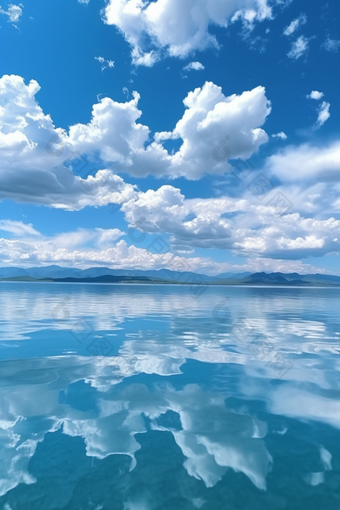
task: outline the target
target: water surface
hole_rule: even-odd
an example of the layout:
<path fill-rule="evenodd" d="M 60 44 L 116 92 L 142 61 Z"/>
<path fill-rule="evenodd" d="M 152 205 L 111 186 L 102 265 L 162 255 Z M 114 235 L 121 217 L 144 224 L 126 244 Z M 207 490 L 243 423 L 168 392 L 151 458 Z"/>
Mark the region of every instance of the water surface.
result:
<path fill-rule="evenodd" d="M 340 289 L 300 288 L 211 287 L 199 295 L 186 286 L 0 283 L 0 509 L 9 510 L 103 510 L 270 509 L 340 509 L 340 391 L 339 386 L 340 334 L 339 313 Z"/>

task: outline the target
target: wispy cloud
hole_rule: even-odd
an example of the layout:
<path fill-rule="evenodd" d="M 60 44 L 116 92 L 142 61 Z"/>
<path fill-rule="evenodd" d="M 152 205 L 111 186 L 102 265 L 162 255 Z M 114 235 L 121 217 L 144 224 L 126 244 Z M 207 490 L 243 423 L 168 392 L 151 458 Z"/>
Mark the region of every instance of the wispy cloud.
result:
<path fill-rule="evenodd" d="M 315 127 L 318 129 L 319 128 L 329 119 L 330 115 L 329 108 L 330 110 L 330 103 L 323 101 L 319 108 L 318 117 Z"/>
<path fill-rule="evenodd" d="M 276 4 L 279 5 L 281 5 L 283 9 L 287 7 L 291 4 L 293 0 L 276 0 Z"/>
<path fill-rule="evenodd" d="M 95 60 L 98 60 L 101 65 L 101 71 L 105 70 L 107 68 L 113 68 L 114 66 L 114 61 L 110 60 L 107 60 L 100 56 L 98 57 L 94 57 Z M 84 3 L 83 1 L 82 3 Z"/>
<path fill-rule="evenodd" d="M 299 17 L 292 21 L 285 29 L 283 33 L 283 34 L 287 36 L 291 35 L 300 27 L 306 24 L 307 22 L 307 16 L 303 13 L 301 13 Z"/>
<path fill-rule="evenodd" d="M 8 220 L 0 220 L 0 231 L 8 232 L 20 237 L 25 236 L 40 236 L 39 232 L 33 228 L 32 224 L 26 224 L 20 221 Z"/>
<path fill-rule="evenodd" d="M 336 52 L 339 50 L 340 46 L 340 40 L 331 39 L 328 37 L 322 46 L 323 48 L 330 52 Z"/>
<path fill-rule="evenodd" d="M 289 58 L 296 60 L 299 58 L 308 51 L 309 39 L 304 36 L 300 36 L 292 45 L 290 52 L 287 54 Z"/>

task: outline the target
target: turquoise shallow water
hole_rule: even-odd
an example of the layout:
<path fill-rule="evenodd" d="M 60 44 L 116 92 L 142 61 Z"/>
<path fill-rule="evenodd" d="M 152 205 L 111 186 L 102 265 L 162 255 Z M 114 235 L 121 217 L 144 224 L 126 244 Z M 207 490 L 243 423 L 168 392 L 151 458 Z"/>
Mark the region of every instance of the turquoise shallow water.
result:
<path fill-rule="evenodd" d="M 340 322 L 339 318 L 340 290 L 316 288 L 278 288 L 211 287 L 198 296 L 190 286 L 96 285 L 0 283 L 0 510 L 130 510 L 307 509 L 340 509 Z"/>

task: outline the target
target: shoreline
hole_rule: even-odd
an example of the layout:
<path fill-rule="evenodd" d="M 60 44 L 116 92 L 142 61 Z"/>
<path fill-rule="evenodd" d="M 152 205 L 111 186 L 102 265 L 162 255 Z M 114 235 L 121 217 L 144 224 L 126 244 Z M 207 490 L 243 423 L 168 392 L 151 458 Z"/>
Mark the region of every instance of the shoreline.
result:
<path fill-rule="evenodd" d="M 262 283 L 264 284 L 256 283 L 252 284 L 218 283 L 197 284 L 193 283 L 169 282 L 170 283 L 162 282 L 159 283 L 155 282 L 80 282 L 65 282 L 46 280 L 34 280 L 30 281 L 22 280 L 9 280 L 1 279 L 0 283 L 23 284 L 50 284 L 73 285 L 89 285 L 126 286 L 136 286 L 134 285 L 143 286 L 182 286 L 191 287 L 194 285 L 198 287 L 230 287 L 253 288 L 281 288 L 312 289 L 316 288 L 327 289 L 333 288 L 336 289 L 340 289 L 340 285 L 335 284 L 333 285 L 297 285 Z"/>

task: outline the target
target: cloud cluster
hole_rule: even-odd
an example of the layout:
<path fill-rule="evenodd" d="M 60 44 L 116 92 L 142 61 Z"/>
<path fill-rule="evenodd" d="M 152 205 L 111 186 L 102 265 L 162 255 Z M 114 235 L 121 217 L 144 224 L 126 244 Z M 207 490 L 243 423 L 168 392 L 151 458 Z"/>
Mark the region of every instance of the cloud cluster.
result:
<path fill-rule="evenodd" d="M 260 146 L 268 141 L 268 135 L 261 127 L 272 109 L 266 96 L 265 89 L 260 86 L 238 95 L 225 96 L 220 88 L 211 82 L 206 82 L 202 88 L 198 88 L 188 94 L 183 102 L 186 109 L 182 117 L 171 132 L 159 132 L 155 134 L 154 141 L 150 141 L 150 129 L 146 126 L 136 122 L 141 115 L 138 105 L 139 95 L 134 92 L 134 98 L 129 102 L 121 104 L 106 97 L 93 107 L 92 118 L 88 125 L 80 124 L 70 127 L 68 141 L 75 150 L 88 154 L 99 153 L 102 160 L 108 168 L 113 168 L 117 171 L 140 177 L 148 175 L 176 177 L 185 177 L 189 179 L 198 179 L 206 173 L 215 174 L 223 174 L 230 169 L 227 159 L 247 159 L 258 150 Z M 213 157 L 213 150 L 225 135 L 229 136 L 227 147 L 220 152 L 228 156 L 221 161 Z M 176 152 L 169 153 L 162 144 L 167 140 L 181 140 L 182 144 Z"/>
<path fill-rule="evenodd" d="M 225 96 L 220 88 L 209 82 L 189 93 L 184 100 L 185 112 L 172 131 L 156 133 L 152 142 L 149 127 L 137 122 L 141 114 L 136 92 L 132 100 L 121 104 L 106 97 L 93 107 L 90 123 L 71 126 L 68 133 L 55 127 L 50 116 L 46 116 L 34 98 L 40 86 L 33 80 L 27 86 L 19 76 L 4 76 L 0 81 L 0 93 L 3 105 L 0 114 L 0 146 L 2 157 L 0 172 L 0 197 L 70 210 L 79 210 L 86 206 L 121 205 L 128 225 L 135 226 L 143 216 L 147 220 L 137 228 L 151 234 L 168 235 L 175 251 L 191 253 L 195 248 L 227 249 L 238 255 L 263 259 L 296 259 L 339 252 L 339 223 L 329 214 L 330 206 L 339 211 L 340 204 L 337 184 L 330 187 L 330 183 L 339 181 L 340 142 L 321 147 L 308 145 L 290 146 L 266 159 L 264 170 L 268 176 L 272 175 L 291 188 L 282 190 L 294 203 L 295 211 L 278 220 L 273 207 L 260 204 L 244 185 L 243 198 L 231 198 L 228 192 L 218 198 L 187 200 L 177 188 L 169 185 L 141 193 L 136 186 L 127 183 L 116 173 L 123 172 L 138 177 L 149 175 L 197 179 L 206 173 L 224 175 L 231 169 L 229 159 L 248 159 L 269 137 L 261 127 L 272 109 L 262 86 L 238 95 Z M 2 221 L 0 226 L 7 232 L 16 233 L 20 240 L 1 240 L 2 261 L 15 264 L 41 262 L 99 264 L 111 265 L 112 261 L 119 261 L 115 267 L 150 268 L 150 254 L 143 248 L 128 245 L 123 239 L 111 246 L 115 234 L 111 232 L 94 233 L 78 232 L 71 247 L 40 239 L 38 244 L 26 237 L 34 236 L 34 227 L 15 225 Z M 86 177 L 77 168 L 83 162 L 81 154 L 86 154 L 88 169 L 98 156 L 106 169 L 98 170 L 95 165 Z M 222 267 L 197 257 L 191 270 L 221 271 Z M 320 125 L 329 117 L 328 103 L 321 102 L 318 121 Z M 182 140 L 181 148 L 170 153 L 164 146 L 167 140 Z M 164 266 L 170 260 L 161 258 L 152 262 L 152 267 Z M 80 243 L 84 237 L 94 246 L 88 251 Z M 321 92 L 313 91 L 309 97 L 320 97 Z M 273 136 L 285 140 L 285 134 L 280 132 Z M 320 180 L 320 187 L 316 187 L 315 180 Z M 312 220 L 309 213 L 319 218 Z"/>
<path fill-rule="evenodd" d="M 312 256 L 321 256 L 327 253 L 340 252 L 340 221 L 333 218 L 322 220 L 306 218 L 298 213 L 290 213 L 278 219 L 275 213 L 275 206 L 252 204 L 247 200 L 225 197 L 217 199 L 185 199 L 178 189 L 168 186 L 163 186 L 156 191 L 149 190 L 145 193 L 140 193 L 138 198 L 126 203 L 121 207 L 129 224 L 134 225 L 139 224 L 140 230 L 151 233 L 170 233 L 170 241 L 175 247 L 228 249 L 239 255 L 272 258 L 285 258 L 295 260 Z M 140 218 L 145 218 L 141 225 Z"/>
<path fill-rule="evenodd" d="M 246 189 L 242 199 L 228 197 L 197 199 L 186 199 L 179 189 L 169 185 L 163 185 L 157 190 L 139 191 L 135 190 L 131 197 L 127 197 L 121 208 L 129 227 L 148 234 L 169 237 L 169 249 L 155 256 L 146 245 L 128 246 L 125 240 L 115 241 L 125 234 L 118 229 L 89 231 L 84 229 L 57 236 L 52 239 L 37 238 L 32 225 L 26 226 L 8 221 L 2 222 L 3 230 L 15 233 L 18 239 L 1 239 L 0 253 L 2 261 L 16 265 L 34 262 L 89 265 L 102 264 L 117 268 L 159 269 L 165 267 L 176 270 L 176 264 L 171 253 L 192 253 L 196 248 L 229 250 L 235 255 L 260 259 L 296 260 L 340 252 L 340 221 L 324 212 L 325 219 L 317 219 L 292 210 L 278 219 L 275 205 L 261 203 Z M 184 271 L 204 271 L 216 273 L 225 271 L 230 268 L 199 257 L 188 257 L 184 266 Z M 310 191 L 303 207 L 312 210 L 323 205 L 318 193 Z M 281 157 L 294 157 L 288 148 Z M 271 160 L 271 172 L 275 171 L 275 160 Z M 334 206 L 328 196 L 328 208 Z M 134 238 L 129 238 L 135 245 Z"/>
<path fill-rule="evenodd" d="M 55 127 L 50 116 L 44 113 L 34 98 L 40 88 L 37 82 L 32 79 L 27 86 L 21 77 L 4 75 L 0 80 L 0 97 L 1 101 L 0 118 L 0 149 L 1 155 L 0 178 L 0 199 L 9 198 L 20 202 L 37 203 L 70 210 L 80 209 L 88 205 L 98 206 L 113 203 L 122 203 L 134 193 L 134 186 L 124 183 L 122 179 L 108 170 L 97 171 L 98 166 L 88 164 L 90 175 L 86 177 L 74 174 L 64 163 L 68 158 L 80 157 L 80 164 L 85 160 L 81 155 L 77 155 L 65 132 Z M 91 146 L 94 154 L 96 146 Z"/>
<path fill-rule="evenodd" d="M 114 269 L 139 269 L 143 270 L 167 268 L 174 270 L 204 272 L 216 274 L 229 269 L 229 265 L 217 263 L 208 258 L 196 257 L 187 258 L 183 269 L 179 268 L 181 261 L 180 257 L 175 257 L 171 252 L 156 254 L 149 249 L 152 239 L 147 239 L 141 247 L 130 245 L 121 238 L 127 234 L 116 228 L 110 229 L 97 228 L 93 229 L 83 229 L 57 234 L 51 237 L 44 236 L 35 230 L 32 225 L 27 225 L 22 222 L 10 220 L 3 220 L 0 225 L 0 230 L 8 233 L 6 238 L 0 238 L 0 264 L 15 266 L 28 267 L 53 264 L 83 268 L 97 266 L 108 266 Z"/>
<path fill-rule="evenodd" d="M 35 239 L 27 237 L 23 239 L 10 239 L 0 238 L 0 264 L 5 266 L 30 267 L 51 265 L 55 264 L 66 267 L 85 268 L 99 266 L 109 267 L 113 269 L 129 269 L 150 270 L 169 269 L 175 271 L 203 273 L 209 275 L 215 275 L 227 272 L 257 272 L 261 271 L 274 272 L 298 272 L 302 274 L 325 272 L 319 268 L 295 259 L 270 258 L 250 254 L 249 258 L 245 258 L 244 262 L 235 264 L 230 262 L 219 263 L 208 257 L 189 256 L 184 258 L 179 256 L 174 257 L 172 253 L 156 255 L 147 249 L 147 243 L 151 244 L 151 239 L 142 247 L 127 244 L 125 240 L 113 241 L 119 236 L 118 229 L 97 229 L 93 231 L 78 231 L 59 234 L 52 238 L 45 238 Z M 87 242 L 96 243 L 96 247 L 89 248 L 83 245 Z M 313 246 L 309 252 L 313 253 Z"/>
<path fill-rule="evenodd" d="M 132 60 L 135 65 L 151 66 L 161 58 L 163 52 L 172 57 L 184 58 L 198 50 L 203 50 L 210 47 L 219 48 L 220 46 L 216 36 L 209 31 L 209 27 L 214 25 L 226 28 L 228 24 L 240 18 L 245 25 L 252 27 L 255 23 L 272 18 L 272 11 L 266 0 L 188 0 L 184 2 L 180 0 L 157 0 L 153 2 L 130 0 L 110 0 L 103 12 L 103 19 L 108 25 L 113 25 L 119 29 L 132 48 Z"/>
<path fill-rule="evenodd" d="M 83 206 L 96 202 L 85 189 L 81 178 L 72 174 L 63 163 L 74 152 L 87 155 L 91 163 L 99 156 L 102 167 L 139 177 L 154 175 L 158 177 L 168 176 L 174 178 L 182 176 L 188 179 L 199 179 L 204 173 L 225 174 L 230 168 L 227 159 L 237 158 L 246 159 L 256 152 L 269 138 L 261 127 L 272 109 L 262 86 L 238 95 L 225 96 L 220 88 L 211 82 L 206 82 L 202 87 L 190 92 L 184 100 L 185 112 L 171 132 L 157 132 L 152 141 L 149 127 L 137 122 L 142 113 L 138 108 L 139 95 L 135 92 L 131 101 L 120 103 L 106 97 L 93 106 L 92 117 L 88 124 L 78 124 L 71 126 L 68 133 L 55 127 L 50 116 L 45 114 L 34 98 L 41 87 L 33 79 L 27 86 L 21 76 L 5 76 L 0 79 L 0 96 L 3 105 L 0 114 L 0 147 L 2 158 L 0 173 L 0 198 L 13 198 L 20 201 L 36 202 L 69 208 L 78 208 L 77 202 L 82 202 Z M 230 140 L 220 152 L 228 157 L 221 159 L 212 157 L 214 148 L 230 132 Z M 169 153 L 164 146 L 165 140 L 181 139 L 182 143 L 177 151 Z M 114 180 L 119 184 L 117 175 L 109 178 Z M 75 203 L 70 203 L 75 196 Z"/>

